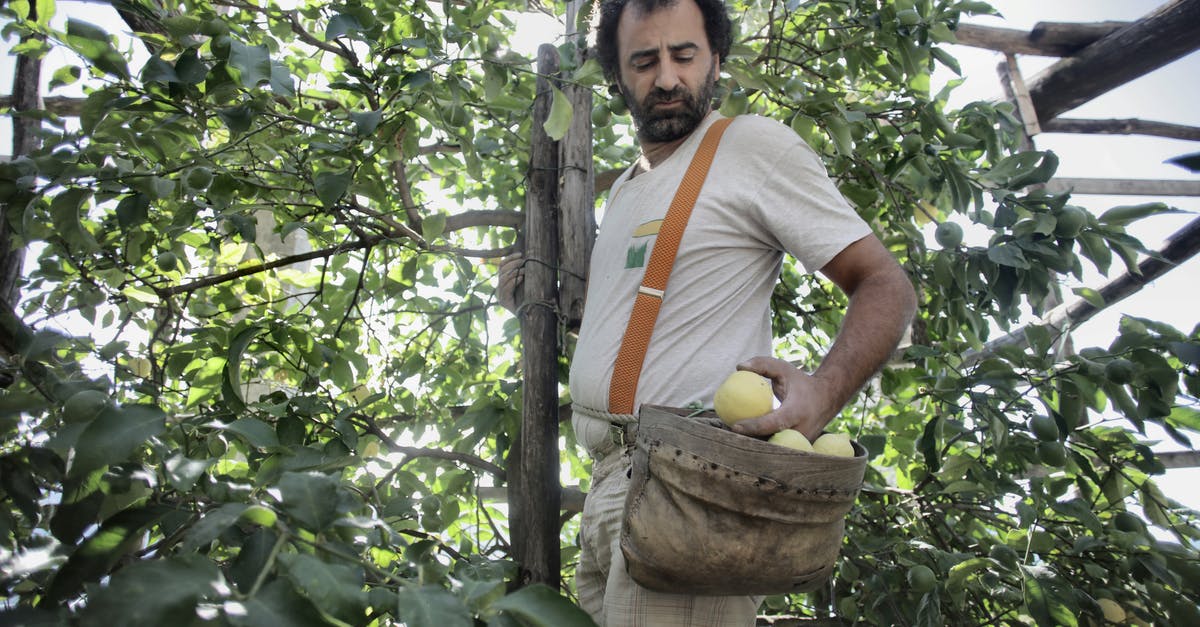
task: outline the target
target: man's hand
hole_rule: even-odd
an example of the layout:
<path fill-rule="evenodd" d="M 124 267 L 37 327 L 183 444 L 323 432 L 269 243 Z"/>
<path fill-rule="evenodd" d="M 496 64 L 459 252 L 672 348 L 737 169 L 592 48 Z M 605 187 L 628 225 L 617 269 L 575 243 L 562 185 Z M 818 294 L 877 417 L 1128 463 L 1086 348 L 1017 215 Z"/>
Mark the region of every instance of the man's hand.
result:
<path fill-rule="evenodd" d="M 499 265 L 498 276 L 497 299 L 502 306 L 510 311 L 515 313 L 520 306 L 523 293 L 524 273 L 524 259 L 522 254 L 516 253 L 504 259 Z"/>
<path fill-rule="evenodd" d="M 771 380 L 774 394 L 780 401 L 780 406 L 772 412 L 759 417 L 738 422 L 731 428 L 736 432 L 744 435 L 763 437 L 772 435 L 785 429 L 794 429 L 802 433 L 811 441 L 815 440 L 837 408 L 829 408 L 835 402 L 828 398 L 827 387 L 822 385 L 819 379 L 797 368 L 787 361 L 777 358 L 760 356 L 739 364 L 737 369 L 755 372 Z"/>

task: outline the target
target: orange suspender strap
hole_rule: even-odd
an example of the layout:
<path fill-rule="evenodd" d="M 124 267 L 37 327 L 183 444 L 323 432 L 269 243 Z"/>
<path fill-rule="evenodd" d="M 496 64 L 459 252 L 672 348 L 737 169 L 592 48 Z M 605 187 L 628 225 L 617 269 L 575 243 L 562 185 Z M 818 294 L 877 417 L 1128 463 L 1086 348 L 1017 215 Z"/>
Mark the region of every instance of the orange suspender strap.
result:
<path fill-rule="evenodd" d="M 608 411 L 617 414 L 633 414 L 635 396 L 644 360 L 681 239 L 716 152 L 721 136 L 733 118 L 722 118 L 713 123 L 706 133 L 684 175 L 661 226 L 634 303 L 630 317 L 615 364 L 610 386 Z"/>

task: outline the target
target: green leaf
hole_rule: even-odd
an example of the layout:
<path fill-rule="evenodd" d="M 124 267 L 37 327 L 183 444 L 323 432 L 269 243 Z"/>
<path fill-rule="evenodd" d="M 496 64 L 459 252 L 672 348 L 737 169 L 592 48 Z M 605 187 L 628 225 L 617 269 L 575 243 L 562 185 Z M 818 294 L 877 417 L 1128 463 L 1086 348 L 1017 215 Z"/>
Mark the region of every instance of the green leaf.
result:
<path fill-rule="evenodd" d="M 1092 288 L 1080 287 L 1082 288 L 1073 288 L 1072 292 L 1084 299 L 1084 300 L 1098 309 L 1103 309 L 1106 305 L 1105 300 L 1100 292 Z"/>
<path fill-rule="evenodd" d="M 190 459 L 182 452 L 178 452 L 164 462 L 164 466 L 168 480 L 175 489 L 184 492 L 190 491 L 203 473 L 217 461 L 213 459 L 199 460 Z"/>
<path fill-rule="evenodd" d="M 239 81 L 245 88 L 254 88 L 263 82 L 270 82 L 272 74 L 272 67 L 269 50 L 266 45 L 249 46 L 235 39 L 231 43 L 228 65 L 237 71 Z"/>
<path fill-rule="evenodd" d="M 166 414 L 158 407 L 151 405 L 130 405 L 121 407 L 106 407 L 81 433 L 75 447 L 75 455 L 70 470 L 70 476 L 78 476 L 99 468 L 126 460 L 141 446 L 165 429 Z"/>
<path fill-rule="evenodd" d="M 299 473 L 295 472 L 285 472 L 278 483 L 281 501 L 281 507 L 300 524 L 313 531 L 321 531 L 330 525 L 338 516 L 337 506 L 339 502 L 337 479 L 318 472 Z"/>
<path fill-rule="evenodd" d="M 242 356 L 249 345 L 265 328 L 259 325 L 251 325 L 239 330 L 231 342 L 227 353 L 223 373 L 223 391 L 226 403 L 235 411 L 243 411 L 245 407 L 245 401 L 242 395 L 242 385 L 240 376 Z"/>
<path fill-rule="evenodd" d="M 72 553 L 67 563 L 55 575 L 46 593 L 45 602 L 56 604 L 74 597 L 80 592 L 84 584 L 97 582 L 111 571 L 128 553 L 141 546 L 145 529 L 163 516 L 168 511 L 158 505 L 144 508 L 126 509 L 105 520 L 95 532 Z"/>
<path fill-rule="evenodd" d="M 274 448 L 280 445 L 275 429 L 261 420 L 251 417 L 243 417 L 226 426 L 225 430 L 241 435 L 252 447 L 263 449 Z"/>
<path fill-rule="evenodd" d="M 1115 207 L 1106 211 L 1098 217 L 1098 221 L 1103 224 L 1126 226 L 1138 220 L 1151 216 L 1172 213 L 1176 213 L 1180 211 L 1162 202 L 1152 202 L 1140 204 Z"/>
<path fill-rule="evenodd" d="M 247 105 L 237 105 L 216 110 L 217 115 L 228 127 L 235 135 L 243 133 L 250 129 L 254 115 L 253 109 Z"/>
<path fill-rule="evenodd" d="M 321 613 L 306 599 L 300 595 L 283 579 L 276 579 L 263 586 L 255 596 L 234 606 L 239 611 L 226 611 L 226 620 L 237 627 L 327 627 L 329 623 L 321 619 Z"/>
<path fill-rule="evenodd" d="M 91 253 L 99 250 L 99 245 L 93 236 L 84 226 L 81 221 L 84 204 L 92 197 L 91 191 L 79 188 L 72 188 L 64 191 L 56 196 L 50 205 L 50 213 L 55 233 L 64 240 L 73 252 L 82 253 Z"/>
<path fill-rule="evenodd" d="M 314 176 L 314 185 L 317 196 L 325 207 L 332 207 L 345 195 L 353 179 L 353 172 L 349 170 L 335 171 L 324 170 L 317 172 Z"/>
<path fill-rule="evenodd" d="M 553 98 L 550 112 L 547 119 L 543 124 L 543 129 L 550 138 L 555 141 L 561 140 L 569 128 L 573 117 L 573 109 L 570 101 L 564 93 L 556 87 L 552 86 Z"/>
<path fill-rule="evenodd" d="M 143 68 L 140 77 L 143 82 L 158 82 L 165 83 L 180 82 L 174 67 L 159 56 L 154 56 L 149 59 Z"/>
<path fill-rule="evenodd" d="M 190 49 L 179 55 L 174 67 L 174 72 L 180 82 L 189 85 L 193 85 L 198 84 L 205 80 L 209 70 L 194 49 Z"/>
<path fill-rule="evenodd" d="M 355 125 L 357 134 L 365 136 L 374 132 L 379 125 L 382 119 L 382 111 L 368 111 L 366 112 L 352 112 L 350 116 Z"/>
<path fill-rule="evenodd" d="M 340 13 L 333 16 L 330 20 L 326 28 L 325 35 L 325 41 L 331 41 L 351 33 L 357 33 L 364 29 L 356 16 L 345 13 Z"/>
<path fill-rule="evenodd" d="M 81 621 L 82 627 L 110 627 L 115 624 L 131 627 L 156 627 L 175 624 L 189 624 L 195 617 L 196 603 L 201 599 L 214 597 L 223 585 L 223 579 L 215 563 L 204 557 L 192 554 L 134 563 L 118 571 L 107 585 L 91 591 Z"/>
<path fill-rule="evenodd" d="M 406 624 L 417 625 L 436 625 L 440 627 L 472 627 L 475 623 L 468 608 L 461 599 L 440 586 L 424 585 L 418 587 L 414 586 L 405 586 L 400 589 L 397 596 L 397 607 L 398 615 Z"/>
<path fill-rule="evenodd" d="M 554 590 L 542 584 L 532 584 L 524 587 L 500 599 L 491 605 L 492 609 L 507 612 L 516 616 L 525 624 L 537 627 L 592 627 L 595 623 L 587 613 Z"/>
<path fill-rule="evenodd" d="M 993 559 L 982 557 L 974 557 L 959 563 L 950 568 L 946 581 L 946 586 L 949 591 L 953 592 L 965 589 L 968 578 L 973 574 L 981 570 L 990 570 L 995 571 L 999 569 L 999 564 Z"/>
<path fill-rule="evenodd" d="M 88 22 L 73 18 L 68 18 L 66 31 L 67 35 L 66 41 L 73 48 L 93 63 L 95 67 L 106 73 L 111 74 L 127 80 L 130 76 L 125 58 L 112 46 L 108 33 L 102 29 Z"/>
<path fill-rule="evenodd" d="M 445 229 L 447 215 L 436 213 L 423 218 L 421 222 L 422 237 L 427 241 L 434 239 L 442 235 Z"/>
<path fill-rule="evenodd" d="M 323 611 L 349 622 L 353 622 L 355 616 L 361 616 L 366 600 L 366 595 L 363 589 L 364 576 L 362 568 L 349 564 L 332 564 L 324 562 L 312 555 L 300 553 L 290 553 L 279 556 L 280 561 L 286 568 L 288 577 L 299 591 Z"/>
<path fill-rule="evenodd" d="M 995 263 L 1020 269 L 1028 269 L 1031 267 L 1020 247 L 1015 242 L 1004 242 L 997 245 L 989 247 L 987 254 L 988 258 Z"/>
<path fill-rule="evenodd" d="M 1168 159 L 1166 163 L 1174 164 L 1187 170 L 1194 173 L 1200 172 L 1200 152 L 1196 152 Z"/>
<path fill-rule="evenodd" d="M 194 551 L 210 543 L 239 519 L 241 515 L 249 506 L 243 503 L 227 503 L 205 513 L 202 518 L 189 529 L 184 539 L 183 546 L 183 551 Z"/>
<path fill-rule="evenodd" d="M 1021 569 L 1024 579 L 1025 603 L 1031 616 L 1039 627 L 1075 627 L 1078 623 L 1073 610 L 1065 604 L 1064 598 L 1068 597 L 1058 584 L 1054 572 L 1043 566 L 1030 566 L 1022 565 Z"/>

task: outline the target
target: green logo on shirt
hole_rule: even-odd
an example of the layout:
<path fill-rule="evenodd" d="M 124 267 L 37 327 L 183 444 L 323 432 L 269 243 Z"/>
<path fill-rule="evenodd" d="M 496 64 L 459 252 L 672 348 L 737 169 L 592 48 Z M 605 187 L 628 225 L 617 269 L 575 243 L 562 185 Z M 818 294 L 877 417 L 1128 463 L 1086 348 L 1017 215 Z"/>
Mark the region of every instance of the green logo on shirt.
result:
<path fill-rule="evenodd" d="M 632 234 L 633 241 L 627 251 L 627 255 L 625 268 L 635 268 L 644 267 L 646 262 L 645 257 L 649 242 L 642 238 L 648 238 L 657 235 L 663 223 L 663 219 L 657 219 L 643 223 L 636 228 Z M 640 239 L 644 240 L 639 245 L 636 241 Z"/>

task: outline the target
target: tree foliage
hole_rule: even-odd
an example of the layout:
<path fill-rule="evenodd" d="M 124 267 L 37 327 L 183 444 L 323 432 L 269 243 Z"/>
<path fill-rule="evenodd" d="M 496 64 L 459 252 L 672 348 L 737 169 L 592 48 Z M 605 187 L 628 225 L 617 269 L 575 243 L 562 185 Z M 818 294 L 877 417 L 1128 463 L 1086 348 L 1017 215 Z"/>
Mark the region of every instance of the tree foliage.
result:
<path fill-rule="evenodd" d="M 4 617 L 48 624 L 421 625 L 586 624 L 569 591 L 533 586 L 514 590 L 505 508 L 479 498 L 480 486 L 503 485 L 522 406 L 516 324 L 493 300 L 495 258 L 518 248 L 537 69 L 511 46 L 518 1 L 411 2 L 124 2 L 118 7 L 142 25 L 133 43 L 77 18 L 52 21 L 54 2 L 19 0 L 2 9 L 20 54 L 68 51 L 76 61 L 52 73 L 52 90 L 79 83 L 87 96 L 77 121 L 40 112 L 42 148 L 0 166 L 4 218 L 31 253 L 19 306 L 2 314 L 8 386 L 0 395 L 0 529 Z M 837 419 L 873 454 L 866 484 L 851 519 L 837 577 L 820 593 L 767 599 L 767 614 L 835 615 L 872 624 L 1085 624 L 1102 616 L 1101 599 L 1113 599 L 1141 622 L 1197 623 L 1197 515 L 1162 495 L 1154 480 L 1164 472 L 1145 433 L 1151 422 L 1185 445 L 1200 428 L 1200 333 L 1126 317 L 1111 345 L 1071 351 L 1046 327 L 1026 327 L 1027 344 L 978 355 L 989 337 L 1043 313 L 1064 278 L 1135 269 L 1144 247 L 1126 232 L 1127 224 L 1169 207 L 1084 208 L 1039 189 L 1058 166 L 1055 154 L 1016 150 L 1020 125 L 1006 102 L 976 102 L 954 111 L 930 85 L 932 67 L 958 68 L 946 49 L 961 15 L 991 11 L 983 2 L 939 0 L 731 1 L 739 30 L 722 89 L 724 113 L 755 112 L 785 121 L 820 152 L 840 188 L 907 268 L 923 301 L 905 357 Z M 815 363 L 837 329 L 844 296 L 788 265 L 774 299 L 781 356 Z M 596 89 L 596 170 L 629 163 L 628 119 L 576 42 L 558 42 L 565 78 Z M 925 242 L 932 222 L 970 225 L 989 234 L 985 242 Z M 585 462 L 568 436 L 565 472 L 585 478 Z M 567 577 L 575 560 L 574 520 L 561 535 Z"/>

